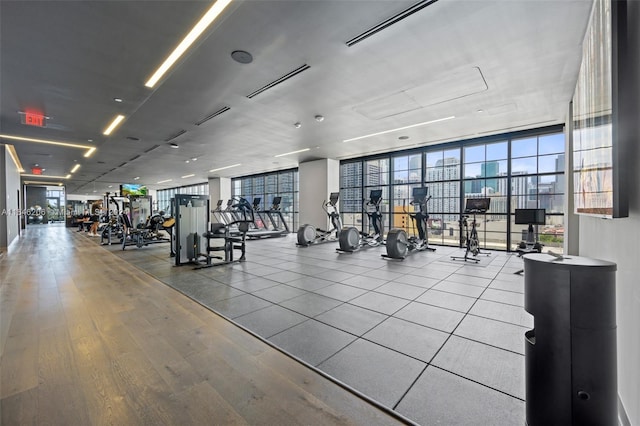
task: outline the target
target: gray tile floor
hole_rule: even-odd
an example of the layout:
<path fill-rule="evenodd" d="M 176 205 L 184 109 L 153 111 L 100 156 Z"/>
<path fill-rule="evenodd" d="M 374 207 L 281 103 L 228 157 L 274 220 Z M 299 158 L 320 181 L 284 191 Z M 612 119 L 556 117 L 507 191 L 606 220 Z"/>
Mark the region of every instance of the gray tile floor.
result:
<path fill-rule="evenodd" d="M 247 262 L 195 271 L 191 266 L 175 267 L 168 256 L 168 245 L 158 245 L 123 251 L 116 245 L 105 248 L 164 282 L 297 357 L 420 424 L 473 425 L 514 425 L 524 423 L 524 374 L 523 333 L 533 326 L 531 316 L 523 310 L 523 277 L 512 274 L 522 267 L 522 259 L 508 253 L 493 252 L 476 264 L 450 260 L 450 255 L 461 253 L 456 247 L 437 247 L 437 251 L 416 253 L 401 262 L 381 259 L 384 248 L 368 248 L 352 254 L 335 253 L 336 242 L 298 249 L 293 234 L 287 237 L 248 242 Z"/>

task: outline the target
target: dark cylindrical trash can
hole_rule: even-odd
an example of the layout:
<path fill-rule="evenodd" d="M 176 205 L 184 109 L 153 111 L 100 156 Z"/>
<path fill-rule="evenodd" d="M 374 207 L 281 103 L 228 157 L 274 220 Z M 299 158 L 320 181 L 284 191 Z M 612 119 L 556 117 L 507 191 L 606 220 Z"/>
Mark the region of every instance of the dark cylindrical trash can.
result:
<path fill-rule="evenodd" d="M 525 296 L 525 310 L 534 316 L 534 329 L 525 332 L 526 418 L 528 426 L 571 425 L 617 425 L 617 373 L 616 354 L 615 263 L 575 256 L 558 257 L 547 254 L 526 254 L 524 258 Z"/>

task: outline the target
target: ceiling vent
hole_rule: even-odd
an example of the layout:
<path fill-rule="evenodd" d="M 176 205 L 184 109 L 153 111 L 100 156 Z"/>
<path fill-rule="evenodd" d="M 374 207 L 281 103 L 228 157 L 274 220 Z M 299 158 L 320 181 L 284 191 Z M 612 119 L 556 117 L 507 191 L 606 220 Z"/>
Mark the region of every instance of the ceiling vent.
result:
<path fill-rule="evenodd" d="M 140 156 L 141 155 L 137 155 L 129 159 L 129 162 L 131 162 L 139 158 Z"/>
<path fill-rule="evenodd" d="M 144 151 L 144 153 L 148 153 L 158 148 L 159 147 L 161 146 L 159 145 L 154 145 L 154 146 Z"/>
<path fill-rule="evenodd" d="M 167 139 L 165 139 L 165 142 L 168 142 L 173 140 L 177 138 L 187 132 L 185 131 L 187 130 L 181 130 L 175 134 Z"/>
<path fill-rule="evenodd" d="M 391 17 L 367 30 L 351 39 L 346 42 L 346 45 L 350 47 L 360 42 L 402 20 L 430 5 L 436 2 L 438 0 L 422 0 L 401 12 Z"/>
<path fill-rule="evenodd" d="M 127 163 L 128 162 L 124 162 L 117 167 L 118 168 L 120 168 L 126 165 Z"/>
<path fill-rule="evenodd" d="M 209 120 L 231 109 L 227 106 L 222 107 L 222 108 L 206 117 L 199 121 L 194 124 L 198 126 L 199 126 Z"/>
<path fill-rule="evenodd" d="M 245 96 L 250 99 L 267 90 L 305 71 L 311 67 L 305 64 L 266 85 Z"/>

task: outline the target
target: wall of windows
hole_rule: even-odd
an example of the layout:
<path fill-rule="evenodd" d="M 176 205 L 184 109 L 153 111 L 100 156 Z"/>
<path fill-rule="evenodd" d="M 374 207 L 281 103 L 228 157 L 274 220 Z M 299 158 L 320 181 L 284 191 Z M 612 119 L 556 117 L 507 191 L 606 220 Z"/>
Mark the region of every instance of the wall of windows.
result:
<path fill-rule="evenodd" d="M 554 127 L 540 130 L 466 141 L 455 142 L 413 150 L 345 161 L 341 163 L 340 183 L 342 212 L 346 226 L 355 226 L 366 231 L 368 227 L 367 219 L 362 210 L 362 200 L 367 198 L 371 189 L 382 188 L 384 199 L 382 209 L 386 230 L 390 227 L 403 227 L 411 234 L 415 234 L 412 221 L 405 212 L 414 210 L 410 205 L 412 189 L 423 184 L 429 188 L 429 237 L 432 244 L 457 245 L 461 242 L 459 220 L 468 198 L 491 198 L 490 211 L 477 217 L 478 231 L 484 248 L 507 250 L 522 240 L 528 226 L 514 224 L 514 211 L 518 208 L 546 208 L 546 225 L 538 226 L 539 239 L 549 248 L 561 252 L 563 243 L 564 167 L 565 142 L 561 127 Z"/>
<path fill-rule="evenodd" d="M 177 194 L 205 195 L 209 195 L 209 183 L 201 183 L 203 184 L 198 184 L 162 190 L 157 190 L 157 210 L 161 210 L 168 214 L 173 215 L 171 200 Z"/>
<path fill-rule="evenodd" d="M 260 198 L 259 209 L 263 209 L 271 207 L 274 197 L 278 196 L 282 197 L 280 208 L 290 230 L 295 231 L 299 225 L 298 212 L 299 194 L 298 169 L 288 170 L 235 178 L 232 179 L 232 195 L 235 197 L 243 197 L 252 203 L 255 198 Z"/>

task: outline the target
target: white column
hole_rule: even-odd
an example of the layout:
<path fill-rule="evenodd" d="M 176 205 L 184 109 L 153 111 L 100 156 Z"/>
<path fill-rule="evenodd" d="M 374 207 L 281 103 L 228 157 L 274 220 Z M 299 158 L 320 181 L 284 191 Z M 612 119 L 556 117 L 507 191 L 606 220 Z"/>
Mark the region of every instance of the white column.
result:
<path fill-rule="evenodd" d="M 322 159 L 300 163 L 299 166 L 299 225 L 310 224 L 318 228 L 325 229 L 329 229 L 329 220 L 321 205 L 328 200 L 330 193 L 339 191 L 339 161 L 332 159 Z"/>
<path fill-rule="evenodd" d="M 564 207 L 564 239 L 563 248 L 564 254 L 573 255 L 579 255 L 579 223 L 580 217 L 574 213 L 574 185 L 573 162 L 573 127 L 572 104 L 570 103 L 568 108 L 566 125 L 565 126 L 565 183 L 564 192 L 565 196 Z"/>
<path fill-rule="evenodd" d="M 231 179 L 224 177 L 217 177 L 213 178 L 209 178 L 208 181 L 209 186 L 210 208 L 211 210 L 215 209 L 218 200 L 226 200 L 230 199 L 232 195 L 231 186 Z M 214 219 L 210 213 L 210 221 L 213 221 Z M 223 206 L 226 206 L 226 203 L 223 203 Z"/>

